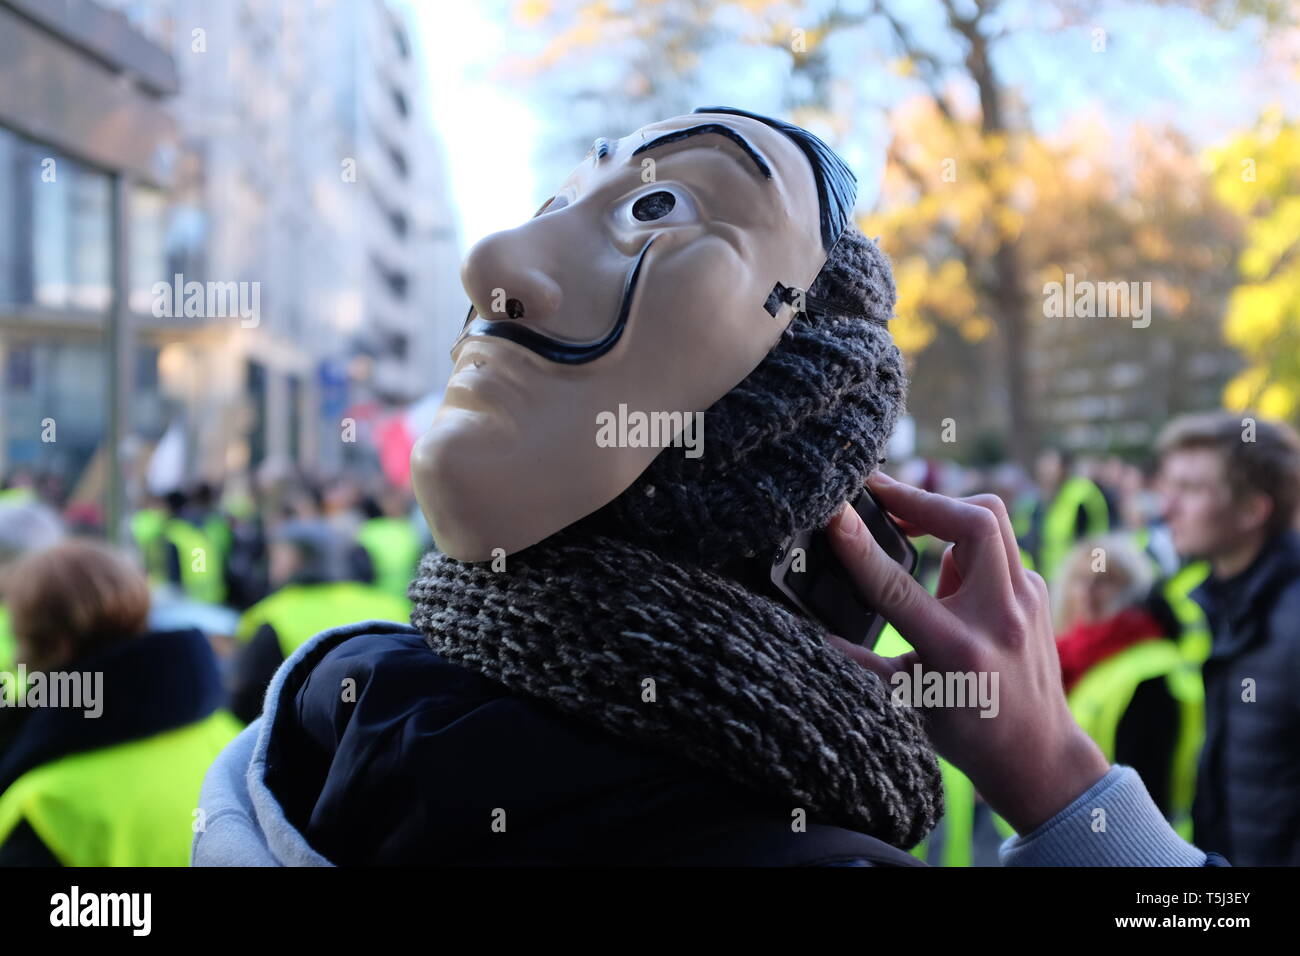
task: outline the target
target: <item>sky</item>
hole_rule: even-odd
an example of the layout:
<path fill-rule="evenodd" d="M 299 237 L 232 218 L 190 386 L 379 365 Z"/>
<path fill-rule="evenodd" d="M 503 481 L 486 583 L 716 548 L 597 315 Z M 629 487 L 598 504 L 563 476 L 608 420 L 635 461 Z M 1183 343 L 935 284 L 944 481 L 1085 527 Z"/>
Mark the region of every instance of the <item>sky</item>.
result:
<path fill-rule="evenodd" d="M 472 2 L 456 3 L 454 18 L 445 15 L 449 0 L 406 0 L 395 5 L 409 8 L 420 53 L 425 65 L 426 88 L 435 128 L 444 142 L 465 248 L 492 232 L 517 225 L 534 212 L 537 188 L 531 150 L 538 137 L 538 121 L 534 105 L 490 77 L 499 51 L 509 46 L 505 23 L 483 9 L 489 5 Z"/>
<path fill-rule="evenodd" d="M 1062 29 L 1050 3 L 1008 3 L 1009 37 L 997 47 L 997 66 L 1005 78 L 1028 91 L 1035 128 L 1051 133 L 1092 109 L 1121 124 L 1135 120 L 1175 123 L 1203 147 L 1251 125 L 1265 105 L 1279 100 L 1295 116 L 1300 77 L 1282 85 L 1255 70 L 1266 37 L 1252 23 L 1227 31 L 1184 9 L 1114 1 L 1095 4 L 1087 21 Z M 535 147 L 542 129 L 538 104 L 493 75 L 505 51 L 517 51 L 530 40 L 509 28 L 500 12 L 505 3 L 455 2 L 451 0 L 395 0 L 409 10 L 425 66 L 427 90 L 435 127 L 444 141 L 465 248 L 494 231 L 518 225 L 534 212 L 547 187 L 539 182 Z M 750 48 L 721 49 L 701 67 L 708 100 L 774 113 L 780 92 L 761 54 Z M 867 180 L 859 201 L 868 205 L 875 193 L 870 181 L 880 168 L 884 144 L 879 142 L 883 116 L 878 116 L 861 140 L 844 148 L 845 159 Z M 902 82 L 888 76 L 882 59 L 879 84 L 869 86 L 887 100 L 903 90 Z M 908 24 L 919 37 L 931 28 L 923 17 Z M 860 59 L 842 69 L 861 71 L 860 47 L 847 54 Z M 1099 30 L 1104 31 L 1104 50 L 1094 50 Z"/>

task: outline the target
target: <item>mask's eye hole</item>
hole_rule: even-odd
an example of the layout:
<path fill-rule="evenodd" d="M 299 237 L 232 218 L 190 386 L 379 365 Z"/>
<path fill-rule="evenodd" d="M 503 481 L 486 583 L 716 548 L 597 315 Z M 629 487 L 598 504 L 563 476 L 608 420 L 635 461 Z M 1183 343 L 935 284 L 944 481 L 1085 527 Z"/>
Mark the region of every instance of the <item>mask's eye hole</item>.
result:
<path fill-rule="evenodd" d="M 660 190 L 642 197 L 635 202 L 632 209 L 632 214 L 638 221 L 652 221 L 660 219 L 669 214 L 676 205 L 676 198 L 672 193 Z"/>

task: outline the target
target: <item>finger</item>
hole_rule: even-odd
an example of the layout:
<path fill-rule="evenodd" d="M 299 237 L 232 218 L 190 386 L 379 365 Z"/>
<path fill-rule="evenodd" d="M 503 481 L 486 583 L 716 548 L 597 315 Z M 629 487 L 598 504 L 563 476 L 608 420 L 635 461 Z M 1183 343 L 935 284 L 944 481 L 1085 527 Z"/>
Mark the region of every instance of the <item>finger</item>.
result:
<path fill-rule="evenodd" d="M 964 629 L 957 617 L 934 598 L 879 546 L 854 508 L 845 505 L 828 526 L 827 531 L 831 546 L 859 592 L 867 602 L 896 627 L 902 636 L 927 658 L 937 651 L 941 654 L 945 644 L 962 640 Z"/>
<path fill-rule="evenodd" d="M 901 670 L 908 670 L 920 659 L 914 650 L 897 657 L 884 657 L 860 645 L 854 644 L 836 635 L 828 634 L 827 640 L 853 661 L 876 674 L 888 684 L 893 674 Z"/>
<path fill-rule="evenodd" d="M 1008 571 L 1016 590 L 1022 590 L 1025 585 L 1025 570 L 1021 561 L 1019 547 L 1005 504 L 1001 498 L 992 494 L 980 494 L 961 499 L 977 506 L 987 508 L 997 518 L 1007 560 Z"/>
<path fill-rule="evenodd" d="M 1008 560 L 1000 526 L 995 515 L 987 508 L 912 487 L 875 472 L 868 481 L 872 490 L 887 509 L 901 518 L 939 538 L 956 544 L 954 558 L 962 578 L 966 581 L 978 568 L 982 580 L 990 570 L 1005 568 Z M 990 585 L 1008 598 L 1013 592 L 1012 580 L 1007 574 L 995 573 L 990 576 Z"/>
<path fill-rule="evenodd" d="M 940 599 L 946 598 L 957 591 L 962 585 L 962 579 L 957 569 L 953 553 L 954 545 L 949 545 L 942 556 L 940 564 L 940 569 L 935 596 Z"/>
<path fill-rule="evenodd" d="M 910 522 L 895 515 L 891 514 L 889 516 L 904 534 L 910 537 L 923 537 L 929 534 L 927 531 Z"/>

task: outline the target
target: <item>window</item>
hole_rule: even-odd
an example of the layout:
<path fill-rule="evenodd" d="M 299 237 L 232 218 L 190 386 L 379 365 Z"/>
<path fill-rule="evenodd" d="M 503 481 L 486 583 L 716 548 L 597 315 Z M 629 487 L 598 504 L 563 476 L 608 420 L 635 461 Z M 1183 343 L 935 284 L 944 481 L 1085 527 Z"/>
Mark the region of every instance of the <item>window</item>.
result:
<path fill-rule="evenodd" d="M 158 368 L 159 348 L 152 346 L 138 346 L 136 352 L 134 371 L 135 387 L 136 392 L 157 392 L 159 383 Z"/>
<path fill-rule="evenodd" d="M 70 270 L 69 306 L 96 311 L 106 310 L 111 303 L 112 227 L 112 183 L 107 175 L 91 172 L 78 165 L 74 171 L 69 197 L 69 252 Z"/>
<path fill-rule="evenodd" d="M 266 455 L 266 425 L 267 403 L 266 370 L 260 363 L 250 361 L 246 366 L 245 385 L 245 392 L 253 417 L 252 426 L 248 436 L 250 467 L 257 468 L 262 464 Z"/>
<path fill-rule="evenodd" d="M 388 268 L 378 259 L 372 255 L 371 260 L 373 266 L 378 274 L 395 297 L 404 300 L 407 294 L 408 280 L 406 274 L 398 270 Z"/>
<path fill-rule="evenodd" d="M 54 166 L 46 166 L 33 148 L 26 150 L 26 175 L 24 184 L 32 193 L 32 299 L 36 304 L 58 308 L 67 304 L 70 275 L 68 259 L 68 189 L 64 187 L 72 172 L 70 163 L 59 161 L 62 157 L 45 157 L 54 161 Z M 42 182 L 45 167 L 56 177 L 53 182 Z M 61 183 L 58 178 L 61 172 L 63 177 Z"/>
<path fill-rule="evenodd" d="M 33 345 L 28 344 L 16 344 L 10 346 L 6 353 L 5 382 L 12 393 L 30 393 L 35 379 L 35 358 Z"/>
<path fill-rule="evenodd" d="M 20 270 L 19 239 L 24 233 L 22 222 L 28 214 L 19 204 L 20 194 L 16 158 L 18 147 L 18 139 L 4 129 L 0 127 L 0 303 L 16 301 L 26 296 L 19 296 L 17 284 Z"/>
<path fill-rule="evenodd" d="M 409 170 L 405 156 L 399 149 L 390 145 L 387 149 L 394 166 L 403 179 L 407 178 Z"/>
<path fill-rule="evenodd" d="M 403 333 L 393 332 L 389 338 L 389 346 L 391 355 L 396 359 L 400 361 L 404 361 L 408 358 L 409 352 L 409 336 Z"/>
<path fill-rule="evenodd" d="M 112 184 L 109 176 L 84 166 L 46 146 L 0 131 L 0 301 L 44 306 L 49 308 L 105 311 L 111 302 L 112 216 Z"/>
<path fill-rule="evenodd" d="M 172 282 L 172 275 L 168 272 L 165 227 L 167 210 L 164 196 L 157 190 L 145 187 L 135 187 L 130 200 L 130 234 L 131 238 L 130 265 L 131 276 L 129 296 L 130 307 L 134 311 L 144 313 L 150 312 L 153 304 L 153 285 L 159 281 Z"/>

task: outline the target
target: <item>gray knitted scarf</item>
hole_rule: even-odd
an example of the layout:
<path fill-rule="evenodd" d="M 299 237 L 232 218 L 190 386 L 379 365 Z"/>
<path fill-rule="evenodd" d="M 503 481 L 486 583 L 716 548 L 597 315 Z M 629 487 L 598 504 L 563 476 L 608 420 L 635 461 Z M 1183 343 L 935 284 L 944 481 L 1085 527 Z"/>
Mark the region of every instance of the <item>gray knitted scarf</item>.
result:
<path fill-rule="evenodd" d="M 810 294 L 841 305 L 850 316 L 796 316 L 780 343 L 748 378 L 706 412 L 707 454 L 691 460 L 667 448 L 625 493 L 586 519 L 509 558 L 499 572 L 490 563 L 464 564 L 433 551 L 425 557 L 410 590 L 413 621 L 435 653 L 622 736 L 665 748 L 740 783 L 806 810 L 810 818 L 854 829 L 906 848 L 926 837 L 943 811 L 937 760 L 916 712 L 893 704 L 885 684 L 828 644 L 821 626 L 748 589 L 729 573 L 737 561 L 769 554 L 796 529 L 823 525 L 875 467 L 901 407 L 906 384 L 901 359 L 885 327 L 895 296 L 887 261 L 874 245 L 853 228 L 838 243 Z"/>
<path fill-rule="evenodd" d="M 858 830 L 905 848 L 925 838 L 941 812 L 936 761 L 914 711 L 892 704 L 885 684 L 828 645 L 820 628 L 719 575 L 673 563 L 632 544 L 601 537 L 567 541 L 560 535 L 509 559 L 507 571 L 494 572 L 488 564 L 463 564 L 431 551 L 410 591 L 415 604 L 412 620 L 435 652 L 519 692 L 549 701 L 563 711 L 596 722 L 613 733 L 663 747 L 741 783 L 786 798 L 813 818 Z"/>

